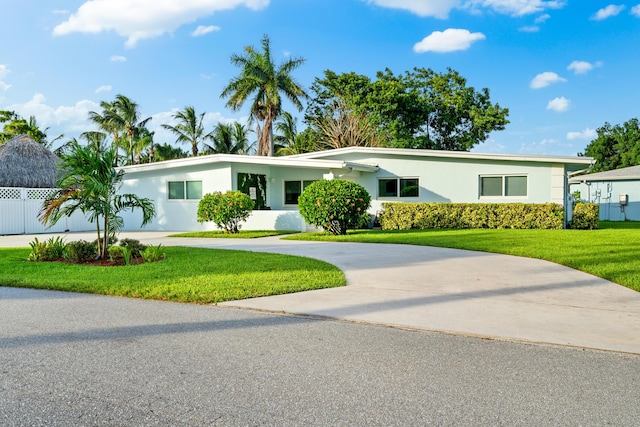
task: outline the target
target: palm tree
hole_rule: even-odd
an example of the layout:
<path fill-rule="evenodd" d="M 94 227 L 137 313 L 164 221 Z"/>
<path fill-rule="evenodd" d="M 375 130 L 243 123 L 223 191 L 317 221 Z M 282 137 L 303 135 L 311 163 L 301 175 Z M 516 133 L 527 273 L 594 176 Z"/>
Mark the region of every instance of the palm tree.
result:
<path fill-rule="evenodd" d="M 150 162 L 154 162 L 175 159 L 188 157 L 188 153 L 185 151 L 177 147 L 175 147 L 166 143 L 160 144 L 154 144 L 153 149 L 153 156 L 150 160 Z"/>
<path fill-rule="evenodd" d="M 255 143 L 251 143 L 249 140 L 249 134 L 254 131 L 247 127 L 248 126 L 243 125 L 238 122 L 234 122 L 232 130 L 232 137 L 234 144 L 237 148 L 237 154 L 250 154 L 254 147 Z"/>
<path fill-rule="evenodd" d="M 58 190 L 44 201 L 39 217 L 41 223 L 53 225 L 64 216 L 70 216 L 77 211 L 85 213 L 91 222 L 95 222 L 98 239 L 98 258 L 106 258 L 109 238 L 114 236 L 123 225 L 123 220 L 118 214 L 126 209 L 140 208 L 142 212 L 142 227 L 150 222 L 155 215 L 155 208 L 152 201 L 145 198 L 141 198 L 134 194 L 118 194 L 123 179 L 124 171 L 115 169 L 114 165 L 116 154 L 116 147 L 101 151 L 89 146 L 82 146 L 76 142 L 71 144 L 70 152 L 62 157 L 60 168 L 63 172 L 57 183 Z"/>
<path fill-rule="evenodd" d="M 274 65 L 270 50 L 270 40 L 266 34 L 262 40 L 262 52 L 257 52 L 253 46 L 244 47 L 245 55 L 232 54 L 230 63 L 242 68 L 240 75 L 232 79 L 223 91 L 220 97 L 228 97 L 227 106 L 234 110 L 240 109 L 248 99 L 252 97 L 251 118 L 263 123 L 258 132 L 258 155 L 273 155 L 274 148 L 273 137 L 273 123 L 280 113 L 282 106 L 282 95 L 291 101 L 299 111 L 303 110 L 301 99 L 309 97 L 302 87 L 291 77 L 291 72 L 306 62 L 304 58 L 289 58 L 278 67 Z"/>
<path fill-rule="evenodd" d="M 134 102 L 124 95 L 117 94 L 115 100 L 110 103 L 103 101 L 100 104 L 103 109 L 102 115 L 93 111 L 89 112 L 89 119 L 94 122 L 104 131 L 113 134 L 113 145 L 119 144 L 124 145 L 125 150 L 130 158 L 130 163 L 134 164 L 134 138 L 139 129 L 145 127 L 151 117 L 141 120 L 139 108 L 138 104 Z M 122 137 L 126 137 L 126 144 L 122 144 Z"/>
<path fill-rule="evenodd" d="M 212 145 L 207 145 L 207 151 L 211 153 L 222 154 L 246 154 L 250 147 L 247 136 L 248 132 L 246 128 L 237 122 L 232 123 L 218 123 L 210 135 Z"/>
<path fill-rule="evenodd" d="M 198 156 L 198 146 L 206 140 L 208 135 L 204 133 L 203 119 L 206 113 L 204 112 L 196 116 L 195 108 L 191 106 L 186 106 L 183 111 L 178 111 L 174 114 L 173 118 L 179 122 L 176 126 L 172 126 L 163 124 L 162 127 L 174 133 L 177 137 L 177 142 L 182 143 L 189 143 L 191 146 L 193 156 Z"/>

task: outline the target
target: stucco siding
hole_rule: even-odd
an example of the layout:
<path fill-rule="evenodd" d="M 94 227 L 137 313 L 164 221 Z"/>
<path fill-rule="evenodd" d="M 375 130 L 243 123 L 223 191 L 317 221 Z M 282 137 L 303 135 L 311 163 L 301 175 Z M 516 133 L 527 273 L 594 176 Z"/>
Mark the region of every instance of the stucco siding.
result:
<path fill-rule="evenodd" d="M 575 184 L 571 184 L 571 191 L 580 191 L 580 198 L 584 201 L 595 203 L 600 205 L 600 220 L 621 221 L 627 220 L 640 221 L 640 180 L 629 180 L 627 181 L 599 181 L 591 182 L 589 186 L 585 183 Z M 620 204 L 620 196 L 625 194 L 628 196 L 628 204 L 622 208 Z"/>

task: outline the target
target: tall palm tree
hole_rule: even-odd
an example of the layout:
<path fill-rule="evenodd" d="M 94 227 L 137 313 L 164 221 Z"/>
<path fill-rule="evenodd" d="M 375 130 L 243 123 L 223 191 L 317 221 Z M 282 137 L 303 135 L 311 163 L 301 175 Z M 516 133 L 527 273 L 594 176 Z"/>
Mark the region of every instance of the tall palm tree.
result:
<path fill-rule="evenodd" d="M 210 138 L 213 144 L 207 146 L 207 151 L 211 153 L 222 154 L 246 154 L 250 147 L 247 136 L 248 132 L 246 128 L 239 123 L 235 122 L 236 123 L 218 123 L 210 134 Z"/>
<path fill-rule="evenodd" d="M 155 208 L 152 201 L 145 198 L 141 198 L 134 194 L 118 194 L 124 174 L 124 170 L 116 170 L 114 166 L 116 151 L 115 147 L 101 151 L 91 146 L 83 146 L 77 143 L 72 143 L 70 152 L 62 157 L 61 166 L 63 173 L 57 183 L 58 190 L 45 201 L 39 214 L 39 218 L 43 224 L 53 225 L 64 216 L 70 216 L 77 211 L 85 213 L 90 221 L 95 223 L 98 236 L 98 258 L 106 258 L 109 239 L 124 225 L 119 213 L 126 209 L 133 209 L 138 208 L 142 210 L 142 227 L 150 222 L 155 215 Z"/>
<path fill-rule="evenodd" d="M 242 124 L 238 122 L 234 122 L 232 129 L 232 137 L 234 144 L 237 148 L 237 154 L 250 154 L 254 147 L 254 143 L 249 142 L 249 135 L 252 131 L 249 127 Z"/>
<path fill-rule="evenodd" d="M 138 104 L 122 94 L 118 94 L 113 102 L 109 102 L 102 101 L 100 105 L 103 109 L 102 115 L 93 111 L 89 112 L 89 118 L 103 130 L 113 135 L 113 144 L 117 145 L 122 143 L 122 138 L 126 138 L 125 150 L 130 158 L 130 163 L 134 164 L 134 138 L 139 129 L 144 127 L 151 120 L 151 116 L 142 120 Z"/>
<path fill-rule="evenodd" d="M 240 74 L 231 80 L 221 93 L 221 97 L 229 97 L 226 105 L 233 110 L 239 110 L 250 97 L 251 99 L 251 117 L 263 123 L 258 134 L 258 155 L 266 155 L 273 156 L 274 149 L 273 136 L 273 123 L 280 113 L 282 108 L 282 95 L 290 100 L 300 112 L 303 107 L 300 100 L 309 97 L 304 90 L 290 74 L 305 62 L 305 58 L 289 58 L 279 66 L 275 66 L 271 55 L 269 38 L 266 34 L 262 40 L 262 52 L 258 52 L 253 46 L 245 46 L 243 55 L 232 54 L 230 63 L 241 68 Z"/>
<path fill-rule="evenodd" d="M 182 143 L 187 143 L 191 144 L 192 156 L 198 156 L 198 146 L 206 140 L 208 135 L 204 131 L 203 120 L 206 113 L 204 112 L 198 115 L 197 115 L 193 106 L 187 106 L 181 111 L 177 111 L 172 117 L 179 122 L 176 126 L 172 126 L 163 124 L 162 127 L 174 133 L 177 137 L 177 142 Z"/>

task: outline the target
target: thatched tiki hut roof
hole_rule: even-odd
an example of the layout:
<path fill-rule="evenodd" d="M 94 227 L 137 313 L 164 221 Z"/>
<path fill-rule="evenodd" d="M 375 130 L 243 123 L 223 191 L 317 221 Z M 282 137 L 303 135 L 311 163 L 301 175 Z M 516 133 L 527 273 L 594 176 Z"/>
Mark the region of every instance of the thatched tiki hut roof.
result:
<path fill-rule="evenodd" d="M 0 187 L 50 188 L 56 187 L 56 179 L 59 172 L 57 166 L 59 158 L 42 145 L 34 141 L 26 135 L 18 135 L 0 146 Z"/>

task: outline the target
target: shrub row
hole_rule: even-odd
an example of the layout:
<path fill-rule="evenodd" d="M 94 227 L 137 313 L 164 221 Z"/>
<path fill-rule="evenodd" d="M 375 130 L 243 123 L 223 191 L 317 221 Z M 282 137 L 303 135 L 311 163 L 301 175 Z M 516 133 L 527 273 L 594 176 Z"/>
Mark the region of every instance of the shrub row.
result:
<path fill-rule="evenodd" d="M 564 211 L 562 206 L 554 203 L 540 204 L 508 203 L 501 204 L 475 203 L 384 203 L 380 223 L 383 230 L 430 229 L 502 228 L 525 229 L 561 229 L 563 225 Z"/>
<path fill-rule="evenodd" d="M 573 209 L 573 214 L 570 227 L 574 229 L 586 229 L 590 230 L 598 228 L 599 214 L 599 205 L 592 203 L 576 203 Z"/>
<path fill-rule="evenodd" d="M 40 241 L 36 238 L 30 243 L 31 251 L 28 257 L 29 261 L 55 261 L 66 260 L 73 263 L 86 263 L 95 259 L 97 255 L 97 241 L 89 242 L 82 240 L 74 241 L 67 243 L 60 237 L 52 237 L 45 241 Z M 147 246 L 134 239 L 125 239 L 121 240 L 119 245 L 109 247 L 109 253 L 112 263 L 123 259 L 125 264 L 129 265 L 132 259 L 140 257 L 146 262 L 155 262 L 165 257 L 162 251 L 162 245 L 154 246 Z"/>

